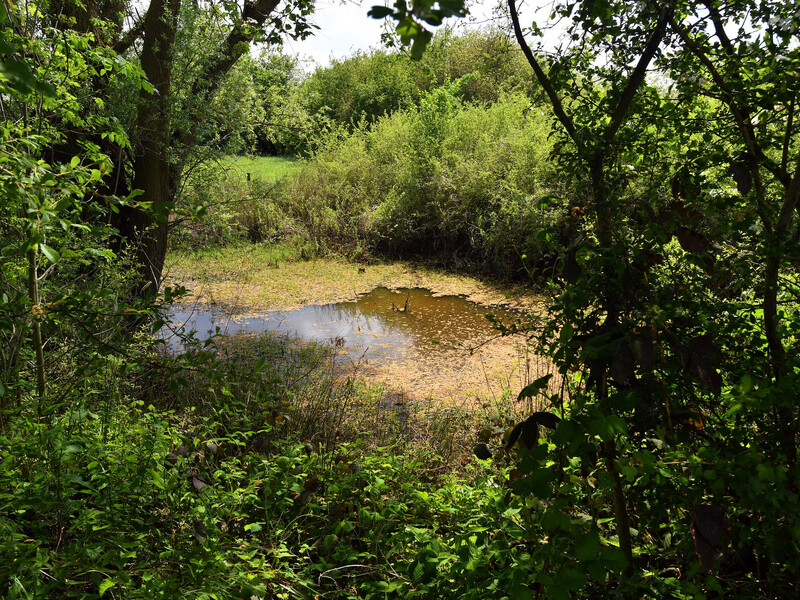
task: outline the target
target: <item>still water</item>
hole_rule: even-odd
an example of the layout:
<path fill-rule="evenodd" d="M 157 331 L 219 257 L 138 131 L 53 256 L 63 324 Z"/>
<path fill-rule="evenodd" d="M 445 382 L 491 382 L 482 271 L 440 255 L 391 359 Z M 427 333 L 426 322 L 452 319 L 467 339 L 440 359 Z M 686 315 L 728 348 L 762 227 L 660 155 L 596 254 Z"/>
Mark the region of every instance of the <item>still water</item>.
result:
<path fill-rule="evenodd" d="M 325 342 L 338 341 L 353 360 L 365 360 L 380 364 L 386 364 L 414 356 L 424 356 L 432 362 L 473 349 L 499 334 L 485 315 L 490 314 L 507 323 L 519 318 L 517 314 L 501 308 L 482 306 L 457 296 L 436 296 L 426 289 L 397 289 L 378 288 L 352 301 L 303 307 L 296 310 L 243 313 L 229 309 L 197 307 L 179 307 L 170 314 L 173 326 L 184 325 L 187 331 L 196 331 L 198 339 L 206 339 L 219 328 L 221 334 L 276 332 L 311 341 Z"/>

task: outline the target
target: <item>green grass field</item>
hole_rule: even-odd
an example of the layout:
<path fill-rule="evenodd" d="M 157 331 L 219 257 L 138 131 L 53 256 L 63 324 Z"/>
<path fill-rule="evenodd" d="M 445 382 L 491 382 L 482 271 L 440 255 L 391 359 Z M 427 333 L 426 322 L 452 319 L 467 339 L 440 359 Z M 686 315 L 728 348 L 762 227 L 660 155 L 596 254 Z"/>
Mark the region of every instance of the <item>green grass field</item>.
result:
<path fill-rule="evenodd" d="M 274 156 L 261 157 L 257 156 L 229 156 L 221 161 L 221 168 L 229 169 L 228 178 L 232 181 L 239 180 L 246 181 L 249 172 L 252 180 L 276 181 L 293 173 L 298 168 L 300 163 L 296 158 L 289 156 L 278 157 Z"/>

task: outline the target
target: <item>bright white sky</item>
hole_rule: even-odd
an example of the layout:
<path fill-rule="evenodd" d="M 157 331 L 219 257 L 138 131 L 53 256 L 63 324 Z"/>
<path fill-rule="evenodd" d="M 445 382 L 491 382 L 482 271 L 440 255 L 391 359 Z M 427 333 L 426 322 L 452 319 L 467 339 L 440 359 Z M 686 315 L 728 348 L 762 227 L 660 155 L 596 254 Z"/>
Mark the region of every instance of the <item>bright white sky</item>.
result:
<path fill-rule="evenodd" d="M 301 58 L 311 58 L 315 63 L 304 65 L 305 70 L 312 71 L 316 65 L 327 66 L 331 57 L 342 58 L 350 55 L 357 51 L 380 46 L 380 37 L 383 29 L 383 21 L 367 17 L 367 13 L 373 5 L 384 4 L 386 0 L 317 0 L 313 22 L 320 27 L 313 36 L 302 42 L 286 40 L 284 50 L 287 54 Z M 454 22 L 465 21 L 475 27 L 487 23 L 493 7 L 497 4 L 497 0 L 478 0 L 470 11 L 471 16 L 466 19 L 455 19 Z M 387 4 L 392 4 L 394 0 L 388 0 Z"/>

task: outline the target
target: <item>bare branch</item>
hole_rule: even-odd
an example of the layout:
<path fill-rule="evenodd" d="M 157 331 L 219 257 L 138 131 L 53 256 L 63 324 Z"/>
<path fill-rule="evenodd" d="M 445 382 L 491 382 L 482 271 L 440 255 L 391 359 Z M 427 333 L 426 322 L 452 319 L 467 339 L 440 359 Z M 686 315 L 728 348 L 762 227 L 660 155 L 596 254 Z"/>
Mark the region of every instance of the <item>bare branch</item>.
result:
<path fill-rule="evenodd" d="M 540 84 L 544 89 L 550 101 L 556 116 L 578 148 L 583 148 L 582 143 L 578 138 L 576 129 L 572 120 L 567 114 L 561 101 L 552 83 L 547 75 L 543 70 L 526 41 L 520 25 L 516 4 L 516 0 L 508 0 L 508 5 L 515 35 L 519 45 L 528 62 L 533 70 Z"/>

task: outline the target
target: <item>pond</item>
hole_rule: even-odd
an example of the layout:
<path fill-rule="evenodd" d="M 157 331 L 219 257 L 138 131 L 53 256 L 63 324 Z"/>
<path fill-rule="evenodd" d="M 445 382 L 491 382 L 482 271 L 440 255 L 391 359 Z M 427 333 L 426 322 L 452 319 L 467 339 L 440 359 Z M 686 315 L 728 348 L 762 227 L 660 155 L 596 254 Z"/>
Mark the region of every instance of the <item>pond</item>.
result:
<path fill-rule="evenodd" d="M 369 371 L 396 388 L 416 397 L 434 394 L 466 395 L 486 394 L 489 381 L 505 377 L 505 382 L 493 382 L 498 394 L 504 385 L 515 385 L 508 378 L 519 374 L 520 360 L 525 360 L 526 350 L 520 340 L 508 338 L 498 339 L 498 332 L 487 317 L 490 313 L 498 320 L 509 323 L 520 319 L 520 314 L 500 307 L 486 307 L 457 296 L 438 296 L 425 289 L 396 289 L 378 288 L 352 301 L 302 307 L 296 310 L 243 313 L 227 308 L 179 307 L 170 314 L 173 325 L 184 325 L 187 331 L 196 331 L 198 338 L 203 339 L 213 334 L 218 326 L 222 334 L 269 332 L 285 334 L 308 341 L 336 342 L 351 363 Z"/>

